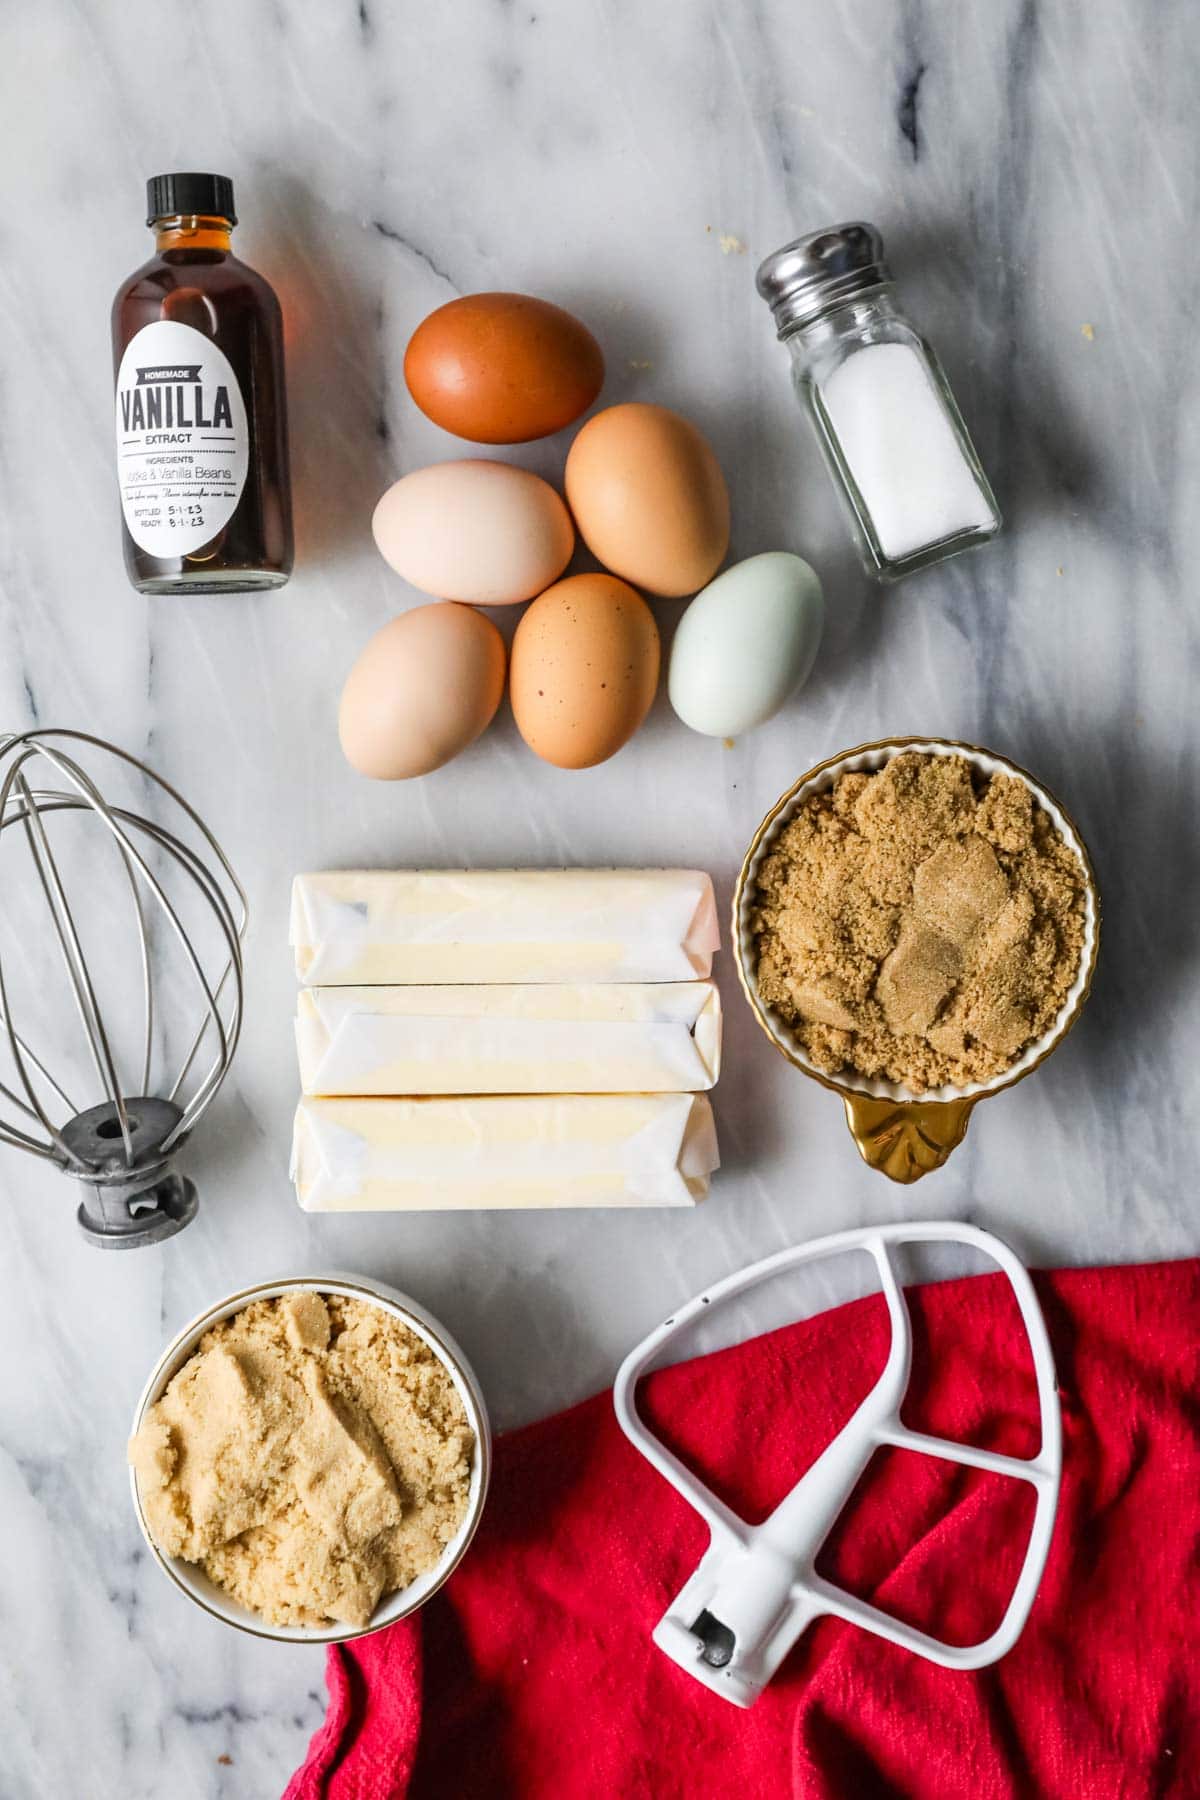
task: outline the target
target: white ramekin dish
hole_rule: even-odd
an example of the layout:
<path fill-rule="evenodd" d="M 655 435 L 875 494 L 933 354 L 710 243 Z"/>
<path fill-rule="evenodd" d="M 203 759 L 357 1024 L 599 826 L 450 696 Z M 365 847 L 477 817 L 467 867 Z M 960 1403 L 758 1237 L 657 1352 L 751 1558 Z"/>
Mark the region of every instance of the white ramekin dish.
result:
<path fill-rule="evenodd" d="M 130 1470 L 132 1499 L 139 1526 L 156 1562 L 182 1593 L 212 1616 L 251 1635 L 275 1641 L 330 1644 L 367 1636 L 413 1613 L 445 1583 L 464 1555 L 480 1522 L 490 1478 L 492 1458 L 491 1432 L 482 1390 L 465 1356 L 448 1332 L 424 1309 L 405 1294 L 364 1276 L 334 1274 L 275 1279 L 245 1288 L 211 1306 L 185 1326 L 162 1352 L 137 1402 L 130 1435 L 135 1435 L 148 1411 L 212 1326 L 259 1300 L 270 1300 L 298 1288 L 368 1302 L 393 1315 L 427 1343 L 452 1377 L 475 1438 L 467 1509 L 460 1527 L 436 1565 L 405 1588 L 382 1599 L 366 1626 L 275 1627 L 224 1593 L 197 1566 L 164 1553 L 154 1541 L 143 1512 L 135 1470 Z"/>
<path fill-rule="evenodd" d="M 1090 858 L 1075 823 L 1051 793 L 1022 768 L 994 752 L 952 740 L 904 738 L 864 745 L 829 759 L 808 771 L 777 801 L 760 824 L 742 865 L 733 896 L 732 929 L 740 982 L 762 1030 L 790 1063 L 843 1098 L 850 1131 L 865 1161 L 898 1182 L 910 1183 L 942 1164 L 964 1136 L 971 1111 L 978 1102 L 1018 1082 L 1039 1067 L 1073 1027 L 1090 991 L 1099 946 L 1100 898 Z M 752 927 L 759 869 L 778 836 L 810 796 L 828 790 L 844 773 L 876 771 L 906 750 L 928 756 L 962 756 L 982 775 L 1004 774 L 1022 780 L 1080 862 L 1085 882 L 1084 940 L 1075 979 L 1052 1025 L 1005 1070 L 987 1082 L 937 1088 L 915 1095 L 898 1084 L 847 1069 L 831 1076 L 811 1063 L 791 1026 L 761 998 L 756 981 L 756 948 Z"/>

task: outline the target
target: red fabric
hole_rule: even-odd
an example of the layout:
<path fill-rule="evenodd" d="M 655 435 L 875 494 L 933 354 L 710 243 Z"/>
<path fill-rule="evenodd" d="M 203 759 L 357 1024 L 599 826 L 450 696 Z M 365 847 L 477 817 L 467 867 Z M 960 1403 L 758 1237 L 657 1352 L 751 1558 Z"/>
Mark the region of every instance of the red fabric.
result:
<path fill-rule="evenodd" d="M 852 1627 L 825 1619 L 808 1632 L 756 1706 L 743 1713 L 705 1690 L 652 1646 L 649 1633 L 704 1550 L 704 1526 L 619 1433 L 607 1394 L 498 1441 L 494 1487 L 476 1544 L 448 1586 L 415 1618 L 329 1655 L 329 1714 L 285 1800 L 471 1800 L 726 1796 L 850 1800 L 879 1795 L 916 1800 L 1144 1799 L 1200 1794 L 1200 1676 L 1196 1675 L 1200 1522 L 1200 1261 L 1037 1276 L 1062 1385 L 1065 1477 L 1047 1571 L 1024 1636 L 1007 1659 L 974 1675 L 951 1674 Z M 876 1297 L 650 1377 L 642 1408 L 691 1463 L 748 1518 L 768 1510 L 845 1420 L 883 1362 L 888 1326 Z M 1027 1486 L 896 1452 L 869 1470 L 831 1552 L 830 1571 L 849 1588 L 945 1637 L 974 1640 L 999 1617 L 1023 1550 L 1030 1509 Z M 1032 1373 L 1008 1284 L 992 1275 L 916 1289 L 910 1297 L 918 1341 L 909 1423 L 1021 1455 L 1037 1448 Z"/>

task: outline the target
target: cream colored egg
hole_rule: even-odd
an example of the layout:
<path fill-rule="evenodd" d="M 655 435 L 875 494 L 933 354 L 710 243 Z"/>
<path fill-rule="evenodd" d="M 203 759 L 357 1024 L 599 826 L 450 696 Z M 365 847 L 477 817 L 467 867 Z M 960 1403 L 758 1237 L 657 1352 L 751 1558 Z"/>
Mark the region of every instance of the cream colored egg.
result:
<path fill-rule="evenodd" d="M 444 599 L 487 605 L 513 604 L 529 600 L 556 580 L 570 559 L 574 546 L 574 527 L 562 497 L 547 482 L 531 472 L 496 461 L 468 459 L 419 468 L 399 480 L 379 499 L 371 527 L 379 550 L 391 567 L 416 588 Z"/>
<path fill-rule="evenodd" d="M 504 692 L 506 653 L 503 638 L 493 622 L 469 607 L 453 603 L 436 603 L 416 608 L 390 621 L 368 642 L 345 683 L 339 713 L 339 736 L 346 759 L 361 773 L 376 779 L 395 780 L 422 776 L 443 766 L 481 735 L 494 718 Z"/>

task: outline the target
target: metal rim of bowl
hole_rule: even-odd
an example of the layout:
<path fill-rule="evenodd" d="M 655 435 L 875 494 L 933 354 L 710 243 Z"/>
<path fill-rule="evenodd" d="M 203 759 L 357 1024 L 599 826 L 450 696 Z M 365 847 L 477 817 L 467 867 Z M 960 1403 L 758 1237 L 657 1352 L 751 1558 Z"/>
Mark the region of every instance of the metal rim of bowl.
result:
<path fill-rule="evenodd" d="M 258 1282 L 211 1305 L 186 1324 L 161 1352 L 136 1404 L 130 1436 L 136 1435 L 146 1413 L 190 1357 L 206 1330 L 258 1300 L 278 1297 L 291 1290 L 303 1289 L 360 1299 L 388 1311 L 427 1342 L 453 1377 L 476 1437 L 473 1462 L 478 1462 L 478 1483 L 451 1557 L 444 1552 L 445 1568 L 412 1606 L 359 1628 L 278 1628 L 252 1624 L 212 1605 L 178 1574 L 172 1559 L 157 1544 L 145 1518 L 135 1469 L 128 1470 L 134 1509 L 142 1535 L 160 1568 L 187 1599 L 223 1624 L 253 1637 L 276 1643 L 324 1645 L 357 1641 L 396 1624 L 425 1605 L 457 1569 L 475 1536 L 484 1511 L 492 1472 L 492 1439 L 490 1422 L 480 1384 L 469 1362 L 451 1338 L 416 1302 L 383 1284 L 356 1275 L 328 1274 L 276 1278 Z"/>
<path fill-rule="evenodd" d="M 1090 994 L 1099 951 L 1102 918 L 1101 897 L 1090 855 L 1075 820 L 1051 789 L 1009 758 L 984 747 L 957 740 L 910 736 L 867 742 L 828 757 L 799 777 L 768 811 L 759 824 L 741 866 L 732 897 L 731 928 L 739 981 L 757 1024 L 778 1052 L 794 1067 L 843 1099 L 891 1099 L 897 1106 L 980 1101 L 1017 1084 L 1038 1069 L 1073 1028 Z M 765 849 L 800 792 L 836 767 L 870 755 L 884 755 L 888 761 L 909 749 L 942 756 L 957 754 L 998 764 L 1025 784 L 1046 811 L 1059 813 L 1073 840 L 1069 846 L 1080 859 L 1091 909 L 1091 943 L 1081 975 L 1077 970 L 1072 993 L 1046 1032 L 1018 1058 L 1015 1066 L 988 1082 L 966 1087 L 944 1087 L 916 1094 L 892 1082 L 881 1092 L 867 1086 L 857 1086 L 815 1068 L 781 1038 L 780 1031 L 791 1031 L 781 1020 L 779 1031 L 771 1026 L 772 1010 L 759 998 L 756 976 L 749 964 L 743 920 L 746 899 Z M 1035 1059 L 1024 1063 L 1033 1048 L 1039 1049 Z"/>

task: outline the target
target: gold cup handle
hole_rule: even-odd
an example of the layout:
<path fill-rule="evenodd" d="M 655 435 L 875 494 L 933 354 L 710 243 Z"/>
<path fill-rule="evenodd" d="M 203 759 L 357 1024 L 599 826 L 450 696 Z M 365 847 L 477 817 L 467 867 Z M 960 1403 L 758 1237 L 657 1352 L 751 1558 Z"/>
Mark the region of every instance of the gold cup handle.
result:
<path fill-rule="evenodd" d="M 898 1183 L 909 1184 L 942 1165 L 964 1137 L 976 1097 L 944 1101 L 899 1101 L 846 1093 L 844 1101 L 849 1129 L 865 1162 Z"/>

